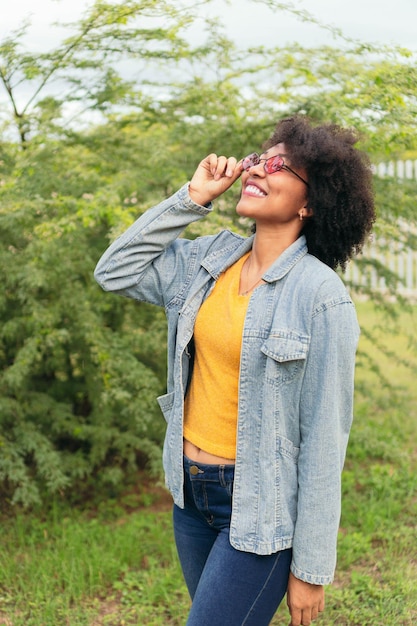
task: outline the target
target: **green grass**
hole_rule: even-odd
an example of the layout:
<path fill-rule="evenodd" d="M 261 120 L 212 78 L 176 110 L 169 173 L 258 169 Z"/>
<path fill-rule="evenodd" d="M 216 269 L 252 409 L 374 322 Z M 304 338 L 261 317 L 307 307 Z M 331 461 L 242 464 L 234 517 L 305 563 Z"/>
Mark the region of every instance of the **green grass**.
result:
<path fill-rule="evenodd" d="M 189 604 L 175 555 L 169 512 L 151 512 L 144 508 L 139 495 L 132 493 L 127 500 L 117 504 L 110 501 L 93 513 L 66 510 L 63 506 L 55 508 L 44 520 L 23 515 L 3 523 L 2 544 L 0 559 L 0 624 L 12 624 L 16 626 L 94 625 L 103 624 L 179 624 Z"/>
<path fill-rule="evenodd" d="M 110 499 L 102 503 L 73 509 L 60 503 L 46 513 L 34 515 L 21 514 L 2 520 L 0 560 L 0 626 L 179 626 L 185 623 L 189 602 L 175 553 L 168 502 L 161 489 L 152 489 L 139 475 L 137 487 L 117 501 Z M 316 623 L 325 626 L 410 626 L 417 622 L 417 389 L 415 372 L 391 356 L 391 352 L 399 352 L 403 361 L 416 361 L 415 335 L 416 321 L 412 313 L 401 313 L 396 322 L 401 331 L 400 336 L 392 333 L 394 322 L 384 321 L 368 302 L 358 305 L 359 320 L 373 333 L 372 341 L 365 332 L 359 349 L 369 356 L 358 369 L 358 387 L 355 417 L 343 479 L 343 512 L 339 537 L 339 558 L 336 580 L 326 591 L 326 611 Z M 285 601 L 273 621 L 274 626 L 288 625 L 289 620 Z M 376 373 L 376 365 L 394 388 L 382 383 Z M 376 343 L 382 344 L 382 351 L 375 348 Z"/>

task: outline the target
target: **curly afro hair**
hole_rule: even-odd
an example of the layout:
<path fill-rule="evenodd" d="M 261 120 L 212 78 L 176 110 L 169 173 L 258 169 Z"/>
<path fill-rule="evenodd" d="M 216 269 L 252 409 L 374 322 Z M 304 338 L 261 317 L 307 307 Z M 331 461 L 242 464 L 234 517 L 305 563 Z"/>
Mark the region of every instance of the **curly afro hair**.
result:
<path fill-rule="evenodd" d="M 344 270 L 349 259 L 360 251 L 375 220 L 374 198 L 371 165 L 367 155 L 354 147 L 359 138 L 354 130 L 342 128 L 334 124 L 324 124 L 313 126 L 305 116 L 299 115 L 280 120 L 269 140 L 263 146 L 265 150 L 279 143 L 284 143 L 291 165 L 304 168 L 308 176 L 308 206 L 314 214 L 306 220 L 303 231 L 307 241 L 308 251 L 333 269 L 339 266 Z"/>

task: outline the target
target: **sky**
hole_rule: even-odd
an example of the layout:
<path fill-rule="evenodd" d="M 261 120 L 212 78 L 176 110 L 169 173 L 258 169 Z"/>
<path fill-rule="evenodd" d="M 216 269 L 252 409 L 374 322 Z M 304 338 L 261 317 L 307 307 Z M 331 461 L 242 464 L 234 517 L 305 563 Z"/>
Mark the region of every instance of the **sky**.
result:
<path fill-rule="evenodd" d="M 293 0 L 294 7 L 306 10 L 324 23 L 340 28 L 347 36 L 363 41 L 373 43 L 396 44 L 415 50 L 417 46 L 416 26 L 417 22 L 417 0 Z M 227 35 L 243 47 L 255 45 L 277 45 L 295 42 L 305 45 L 333 44 L 334 40 L 328 32 L 314 25 L 304 23 L 283 11 L 272 12 L 268 7 L 249 0 L 215 0 L 214 5 L 210 10 L 210 15 L 217 14 L 227 29 Z M 27 41 L 32 50 L 46 50 L 59 42 L 61 32 L 51 24 L 58 20 L 64 22 L 77 21 L 91 1 L 86 0 L 0 0 L 3 7 L 0 20 L 0 40 L 21 24 L 24 19 L 29 17 L 32 23 Z M 198 38 L 198 33 L 194 32 L 193 37 Z"/>

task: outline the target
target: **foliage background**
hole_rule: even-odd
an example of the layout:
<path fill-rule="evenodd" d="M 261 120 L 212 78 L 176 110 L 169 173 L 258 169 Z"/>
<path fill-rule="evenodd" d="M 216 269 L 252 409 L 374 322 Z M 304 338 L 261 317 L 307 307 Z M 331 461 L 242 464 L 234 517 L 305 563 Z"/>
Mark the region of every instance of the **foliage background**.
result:
<path fill-rule="evenodd" d="M 55 494 L 74 502 L 96 492 L 116 493 L 140 466 L 158 473 L 163 424 L 154 398 L 165 390 L 165 322 L 163 312 L 101 292 L 92 277 L 95 264 L 108 243 L 147 208 L 172 193 L 190 177 L 200 159 L 211 151 L 241 155 L 257 149 L 271 132 L 279 117 L 301 111 L 317 122 L 328 121 L 355 126 L 362 134 L 361 147 L 369 153 L 374 163 L 416 156 L 416 54 L 408 50 L 352 41 L 335 31 L 337 45 L 308 49 L 298 44 L 283 47 L 240 50 L 214 19 L 201 24 L 198 6 L 161 0 L 106 2 L 99 0 L 90 5 L 80 22 L 70 27 L 68 37 L 52 50 L 38 54 L 25 48 L 25 26 L 0 43 L 0 87 L 2 91 L 0 154 L 0 263 L 3 270 L 3 288 L 0 293 L 0 481 L 2 507 L 19 504 L 29 507 L 48 500 Z M 408 246 L 416 248 L 415 181 L 374 177 L 379 220 L 375 229 L 375 237 L 406 240 Z M 248 225 L 237 220 L 233 208 L 239 189 L 230 190 L 217 204 L 218 210 L 207 220 L 190 228 L 187 234 L 192 237 L 226 227 L 246 231 Z M 395 333 L 395 314 L 390 302 L 396 295 L 399 279 L 381 264 L 376 269 L 386 277 L 390 291 L 384 299 L 367 285 L 350 285 L 356 297 L 370 294 L 384 309 Z M 142 68 L 141 82 L 125 76 L 121 60 L 129 60 Z M 203 35 L 199 46 L 190 45 L 186 32 L 197 23 Z M 365 334 L 383 353 L 388 351 L 372 327 Z M 297 12 L 291 4 L 267 0 L 272 10 Z M 377 369 L 378 364 L 363 353 L 358 362 Z M 376 263 L 365 254 L 359 261 L 365 267 Z M 299 19 L 314 19 L 305 12 L 298 11 Z M 408 228 L 399 228 L 399 217 Z"/>

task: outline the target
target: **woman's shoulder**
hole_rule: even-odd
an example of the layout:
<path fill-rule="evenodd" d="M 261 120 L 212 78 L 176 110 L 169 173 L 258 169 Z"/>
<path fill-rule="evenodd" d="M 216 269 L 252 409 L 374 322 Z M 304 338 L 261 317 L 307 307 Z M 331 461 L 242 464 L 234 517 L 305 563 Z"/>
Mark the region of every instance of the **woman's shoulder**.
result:
<path fill-rule="evenodd" d="M 350 301 L 351 299 L 346 286 L 342 278 L 338 273 L 316 257 L 310 254 L 307 254 L 303 257 L 300 269 L 303 277 L 304 287 L 309 289 L 316 297 L 324 299 L 340 299 L 343 301 Z"/>
<path fill-rule="evenodd" d="M 307 253 L 302 260 L 304 264 L 304 271 L 309 270 L 311 274 L 317 276 L 319 280 L 324 280 L 322 279 L 333 281 L 336 283 L 343 283 L 342 279 L 338 272 L 333 269 L 325 263 L 313 255 L 309 253 Z"/>

